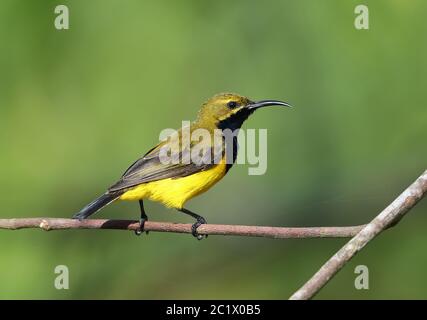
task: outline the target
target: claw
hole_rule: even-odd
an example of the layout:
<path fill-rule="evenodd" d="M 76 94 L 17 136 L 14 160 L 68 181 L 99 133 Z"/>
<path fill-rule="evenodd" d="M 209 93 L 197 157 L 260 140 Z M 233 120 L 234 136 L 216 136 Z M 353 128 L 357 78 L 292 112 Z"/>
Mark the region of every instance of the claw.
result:
<path fill-rule="evenodd" d="M 135 235 L 140 236 L 144 231 L 144 227 L 145 223 L 147 220 L 148 219 L 140 219 L 140 224 L 138 229 L 134 231 Z M 149 233 L 149 231 L 146 231 L 147 236 Z"/>
<path fill-rule="evenodd" d="M 197 240 L 201 240 L 208 237 L 208 235 L 204 235 L 200 234 L 197 232 L 197 228 L 201 226 L 202 224 L 206 224 L 206 220 L 203 218 L 199 218 L 192 226 L 192 234 Z"/>

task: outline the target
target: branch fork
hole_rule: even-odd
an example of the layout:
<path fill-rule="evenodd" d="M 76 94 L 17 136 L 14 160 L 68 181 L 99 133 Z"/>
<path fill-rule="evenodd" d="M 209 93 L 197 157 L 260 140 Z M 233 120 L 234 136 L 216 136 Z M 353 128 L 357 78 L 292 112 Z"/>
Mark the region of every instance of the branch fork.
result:
<path fill-rule="evenodd" d="M 427 170 L 376 217 L 369 223 L 365 225 L 345 227 L 297 227 L 293 228 L 285 227 L 203 224 L 197 230 L 200 235 L 224 235 L 258 237 L 281 239 L 294 238 L 330 238 L 353 237 L 316 272 L 314 276 L 289 298 L 293 300 L 303 300 L 313 298 L 352 257 L 377 236 L 386 229 L 397 224 L 427 193 Z M 117 220 L 93 219 L 81 221 L 72 219 L 50 218 L 20 218 L 16 219 L 0 219 L 0 229 L 15 230 L 29 228 L 38 228 L 46 231 L 55 230 L 78 229 L 93 229 L 97 230 L 106 229 L 125 230 L 134 231 L 139 230 L 139 222 L 131 220 Z M 145 221 L 144 231 L 187 233 L 191 234 L 191 224 Z"/>

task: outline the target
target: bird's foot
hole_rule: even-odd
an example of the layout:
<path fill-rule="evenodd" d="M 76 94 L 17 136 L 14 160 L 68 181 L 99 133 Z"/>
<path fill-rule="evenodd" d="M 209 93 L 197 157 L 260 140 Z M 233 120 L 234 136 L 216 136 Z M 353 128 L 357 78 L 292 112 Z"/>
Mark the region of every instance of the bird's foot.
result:
<path fill-rule="evenodd" d="M 197 228 L 201 226 L 202 224 L 206 224 L 207 223 L 205 219 L 203 217 L 199 217 L 196 222 L 192 225 L 192 235 L 199 240 L 201 240 L 208 237 L 208 235 L 204 235 L 200 234 L 197 232 Z"/>
<path fill-rule="evenodd" d="M 140 236 L 144 231 L 144 226 L 146 221 L 148 221 L 148 219 L 146 218 L 141 218 L 140 221 L 138 229 L 135 230 L 135 235 Z M 149 231 L 146 231 L 147 236 L 149 233 Z"/>

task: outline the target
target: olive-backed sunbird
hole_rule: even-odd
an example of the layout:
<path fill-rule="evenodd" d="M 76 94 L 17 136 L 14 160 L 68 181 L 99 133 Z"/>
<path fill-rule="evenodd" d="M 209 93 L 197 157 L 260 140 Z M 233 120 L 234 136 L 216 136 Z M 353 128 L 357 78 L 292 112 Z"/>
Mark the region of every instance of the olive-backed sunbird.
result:
<path fill-rule="evenodd" d="M 80 220 L 85 219 L 116 200 L 130 200 L 139 201 L 141 214 L 140 227 L 136 234 L 141 234 L 145 223 L 148 219 L 143 206 L 144 199 L 160 202 L 167 207 L 176 209 L 196 219 L 196 221 L 192 226 L 192 235 L 199 239 L 203 237 L 197 233 L 197 227 L 207 222 L 203 217 L 183 207 L 188 200 L 206 191 L 223 178 L 235 161 L 237 154 L 237 138 L 230 140 L 225 138 L 224 132 L 228 129 L 232 131 L 238 130 L 246 119 L 256 110 L 263 107 L 276 105 L 290 107 L 288 103 L 275 100 L 263 100 L 255 102 L 245 97 L 235 94 L 228 93 L 216 95 L 205 102 L 202 106 L 195 121 L 191 123 L 189 130 L 190 134 L 198 129 L 203 129 L 214 135 L 219 132 L 222 137 L 218 140 L 221 145 L 219 157 L 213 153 L 217 146 L 210 139 L 206 139 L 207 147 L 201 150 L 207 154 L 212 155 L 212 161 L 194 161 L 192 156 L 189 161 L 173 162 L 161 161 L 162 148 L 167 143 L 166 139 L 150 150 L 127 169 L 118 182 L 113 185 L 102 195 L 90 203 L 72 217 Z M 183 140 L 183 127 L 176 132 L 179 141 Z M 188 147 L 179 151 L 180 160 L 184 158 L 184 153 L 188 153 Z M 231 148 L 231 159 L 227 159 L 229 152 L 224 152 L 227 148 Z M 194 144 L 191 141 L 190 148 Z"/>

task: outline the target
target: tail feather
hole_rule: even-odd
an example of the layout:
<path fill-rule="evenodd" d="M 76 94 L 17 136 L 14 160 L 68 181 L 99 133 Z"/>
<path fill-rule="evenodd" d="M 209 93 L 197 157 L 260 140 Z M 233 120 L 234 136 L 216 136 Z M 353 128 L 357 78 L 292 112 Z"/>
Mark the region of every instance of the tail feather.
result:
<path fill-rule="evenodd" d="M 97 212 L 104 207 L 108 205 L 119 197 L 120 197 L 121 193 L 109 193 L 107 192 L 96 199 L 84 207 L 80 212 L 76 213 L 73 217 L 73 219 L 77 219 L 82 220 Z"/>

